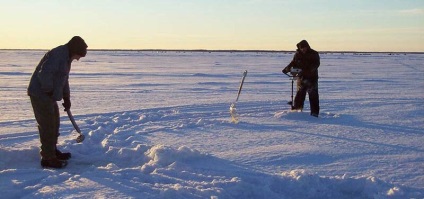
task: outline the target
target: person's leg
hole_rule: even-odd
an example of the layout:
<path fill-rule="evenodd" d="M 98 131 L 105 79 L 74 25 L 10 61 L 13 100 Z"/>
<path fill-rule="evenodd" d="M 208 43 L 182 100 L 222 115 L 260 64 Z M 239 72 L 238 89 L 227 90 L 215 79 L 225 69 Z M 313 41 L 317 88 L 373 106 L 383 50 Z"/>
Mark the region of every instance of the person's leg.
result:
<path fill-rule="evenodd" d="M 308 89 L 309 101 L 310 101 L 311 113 L 312 116 L 318 117 L 320 111 L 319 100 L 318 85 L 318 81 L 316 81 L 312 83 L 310 88 Z"/>
<path fill-rule="evenodd" d="M 294 102 L 293 109 L 296 110 L 303 110 L 304 103 L 306 95 L 307 89 L 307 87 L 302 83 L 300 83 L 298 89 L 298 90 L 295 97 Z"/>
<path fill-rule="evenodd" d="M 57 103 L 55 103 L 54 108 L 54 113 L 55 117 L 54 118 L 54 122 L 52 122 L 52 125 L 54 125 L 55 133 L 56 131 L 55 149 L 55 154 L 57 159 L 62 160 L 67 160 L 71 158 L 71 153 L 63 153 L 59 150 L 57 148 L 58 138 L 60 135 L 59 131 L 60 129 L 60 116 L 59 107 Z"/>
<path fill-rule="evenodd" d="M 301 86 L 301 79 L 298 77 L 296 80 L 296 91 L 299 91 Z"/>
<path fill-rule="evenodd" d="M 56 145 L 58 141 L 58 138 L 60 135 L 59 131 L 60 127 L 60 117 L 59 108 L 57 103 L 55 103 L 54 106 L 54 121 L 53 123 L 56 134 Z"/>
<path fill-rule="evenodd" d="M 31 102 L 36 120 L 38 124 L 39 134 L 40 138 L 41 146 L 40 154 L 42 158 L 41 161 L 41 166 L 45 167 L 58 168 L 62 168 L 66 166 L 68 162 L 64 161 L 58 160 L 56 156 L 56 147 L 58 130 L 57 125 L 57 121 L 59 118 L 58 111 L 56 111 L 57 104 L 55 101 L 47 99 L 43 100 L 34 97 L 30 97 Z"/>
<path fill-rule="evenodd" d="M 41 145 L 41 149 L 40 153 L 43 159 L 52 159 L 56 157 L 55 152 L 56 149 L 57 133 L 56 121 L 57 117 L 55 110 L 55 106 L 57 106 L 56 102 L 52 100 L 41 100 L 35 97 L 30 97 L 32 106 L 33 108 L 36 121 L 37 121 L 40 139 Z"/>

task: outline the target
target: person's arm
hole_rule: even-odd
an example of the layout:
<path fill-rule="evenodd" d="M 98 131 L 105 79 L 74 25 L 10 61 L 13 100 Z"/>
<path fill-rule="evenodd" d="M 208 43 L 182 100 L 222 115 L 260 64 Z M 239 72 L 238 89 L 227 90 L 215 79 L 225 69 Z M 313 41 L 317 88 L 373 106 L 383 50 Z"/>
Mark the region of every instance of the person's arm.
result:
<path fill-rule="evenodd" d="M 57 60 L 56 61 L 53 55 L 52 57 L 52 52 L 50 51 L 45 55 L 40 63 L 40 69 L 37 75 L 39 81 L 41 85 L 41 88 L 43 92 L 49 95 L 53 95 L 54 89 L 54 76 L 56 72 L 57 68 L 55 67 L 57 63 L 56 64 Z"/>
<path fill-rule="evenodd" d="M 318 53 L 317 52 L 313 54 L 312 59 L 311 68 L 312 72 L 318 71 L 316 70 L 319 68 L 320 64 L 320 58 Z"/>
<path fill-rule="evenodd" d="M 281 71 L 286 74 L 290 72 L 291 68 L 296 67 L 297 63 L 296 64 L 297 60 L 298 54 L 300 52 L 296 51 L 295 56 L 294 54 L 292 61 Z"/>

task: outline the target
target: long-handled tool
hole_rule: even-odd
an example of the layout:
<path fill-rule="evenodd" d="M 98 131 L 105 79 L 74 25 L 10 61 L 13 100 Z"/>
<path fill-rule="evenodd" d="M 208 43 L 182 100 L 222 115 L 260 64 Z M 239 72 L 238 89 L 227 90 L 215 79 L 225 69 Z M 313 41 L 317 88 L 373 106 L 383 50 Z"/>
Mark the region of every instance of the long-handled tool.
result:
<path fill-rule="evenodd" d="M 76 142 L 79 143 L 81 143 L 85 138 L 86 137 L 82 134 L 80 129 L 76 123 L 74 118 L 70 110 L 71 109 L 67 109 L 66 111 L 69 118 L 75 129 L 79 134 L 80 135 L 76 138 Z"/>
<path fill-rule="evenodd" d="M 294 109 L 294 98 L 293 100 L 294 94 L 294 80 L 297 80 L 299 77 L 299 73 L 303 70 L 296 68 L 291 68 L 290 75 L 286 73 L 283 73 L 290 77 L 291 81 L 291 101 L 287 103 L 287 104 L 291 105 L 291 109 Z"/>
<path fill-rule="evenodd" d="M 242 78 L 238 91 L 237 97 L 234 103 L 231 104 L 230 107 L 231 122 L 238 123 L 238 115 L 236 111 L 236 104 L 239 98 L 244 81 L 247 75 L 247 70 L 245 70 L 243 74 Z"/>

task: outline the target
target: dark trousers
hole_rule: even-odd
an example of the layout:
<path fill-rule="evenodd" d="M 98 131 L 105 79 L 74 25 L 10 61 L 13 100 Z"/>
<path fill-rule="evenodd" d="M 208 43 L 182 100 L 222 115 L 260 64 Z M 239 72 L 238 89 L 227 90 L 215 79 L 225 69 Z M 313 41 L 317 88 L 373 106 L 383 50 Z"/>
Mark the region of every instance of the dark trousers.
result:
<path fill-rule="evenodd" d="M 41 145 L 41 149 L 40 153 L 43 159 L 50 159 L 56 157 L 56 147 L 58 139 L 59 133 L 60 119 L 59 110 L 57 102 L 51 99 L 41 99 L 36 97 L 30 96 L 30 98 L 34 113 L 38 126 L 39 133 Z"/>
<path fill-rule="evenodd" d="M 294 101 L 294 109 L 303 109 L 304 103 L 306 97 L 306 93 L 308 93 L 309 97 L 311 112 L 311 114 L 315 114 L 318 115 L 320 110 L 319 103 L 318 82 L 318 80 L 316 80 L 302 79 L 298 88 Z"/>

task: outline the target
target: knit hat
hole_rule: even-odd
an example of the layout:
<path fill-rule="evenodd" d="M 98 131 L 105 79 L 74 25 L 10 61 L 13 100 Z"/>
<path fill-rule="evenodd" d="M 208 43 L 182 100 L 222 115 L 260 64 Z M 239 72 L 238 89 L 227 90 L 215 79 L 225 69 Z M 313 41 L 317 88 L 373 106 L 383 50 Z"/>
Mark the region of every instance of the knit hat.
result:
<path fill-rule="evenodd" d="M 84 40 L 79 36 L 74 36 L 67 44 L 69 49 L 70 55 L 76 54 L 82 57 L 85 57 L 87 52 L 87 47 L 88 47 Z"/>

